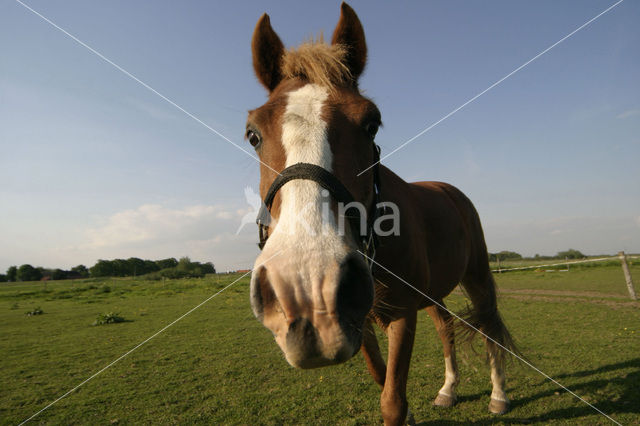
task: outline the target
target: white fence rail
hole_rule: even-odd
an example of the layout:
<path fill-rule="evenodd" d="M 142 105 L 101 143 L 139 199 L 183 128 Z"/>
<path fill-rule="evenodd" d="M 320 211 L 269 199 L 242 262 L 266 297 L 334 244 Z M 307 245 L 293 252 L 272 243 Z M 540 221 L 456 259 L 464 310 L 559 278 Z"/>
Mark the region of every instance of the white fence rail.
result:
<path fill-rule="evenodd" d="M 627 256 L 621 251 L 617 256 L 613 256 L 591 259 L 574 260 L 549 264 L 538 264 L 534 265 L 510 268 L 502 268 L 498 265 L 498 269 L 493 269 L 492 272 L 499 273 L 510 271 L 524 270 L 560 266 L 567 266 L 567 271 L 569 265 L 576 264 L 594 262 L 598 262 L 616 260 L 620 260 L 629 294 L 631 299 L 637 300 L 637 296 L 633 284 L 631 275 L 627 263 L 627 259 L 636 259 L 640 256 Z"/>
<path fill-rule="evenodd" d="M 571 261 L 567 261 L 558 263 L 548 264 L 540 264 L 520 267 L 510 268 L 500 268 L 492 270 L 492 272 L 501 272 L 510 271 L 531 269 L 535 269 L 544 267 L 548 267 L 561 266 L 575 264 L 591 262 L 597 262 L 610 260 L 614 260 L 618 259 L 618 256 L 612 256 L 608 257 L 592 259 L 587 259 Z"/>

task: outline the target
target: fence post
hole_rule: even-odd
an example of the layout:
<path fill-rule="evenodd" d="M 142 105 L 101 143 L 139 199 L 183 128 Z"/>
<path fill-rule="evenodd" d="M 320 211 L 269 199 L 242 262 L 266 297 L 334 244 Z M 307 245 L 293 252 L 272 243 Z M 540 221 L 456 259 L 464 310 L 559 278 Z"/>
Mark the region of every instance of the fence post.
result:
<path fill-rule="evenodd" d="M 634 287 L 630 271 L 627 263 L 626 258 L 624 251 L 619 251 L 618 255 L 620 259 L 628 290 L 630 296 L 632 300 L 637 300 L 637 298 Z"/>

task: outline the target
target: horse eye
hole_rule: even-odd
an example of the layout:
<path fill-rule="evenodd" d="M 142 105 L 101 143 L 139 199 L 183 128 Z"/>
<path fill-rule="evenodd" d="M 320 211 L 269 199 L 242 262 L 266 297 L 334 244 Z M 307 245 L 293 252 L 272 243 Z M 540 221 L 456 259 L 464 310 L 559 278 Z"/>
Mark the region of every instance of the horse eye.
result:
<path fill-rule="evenodd" d="M 251 145 L 255 148 L 259 145 L 261 141 L 261 137 L 260 136 L 257 132 L 251 129 L 248 129 L 246 133 L 246 137 Z"/>
<path fill-rule="evenodd" d="M 366 133 L 370 136 L 372 140 L 374 139 L 377 133 L 379 128 L 379 124 L 374 122 L 370 122 L 370 123 L 366 125 L 365 129 Z"/>

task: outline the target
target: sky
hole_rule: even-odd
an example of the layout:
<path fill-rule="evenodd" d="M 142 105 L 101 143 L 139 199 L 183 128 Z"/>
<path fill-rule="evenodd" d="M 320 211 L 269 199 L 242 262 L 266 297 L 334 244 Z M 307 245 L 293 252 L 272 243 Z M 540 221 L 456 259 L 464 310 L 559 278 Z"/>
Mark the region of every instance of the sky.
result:
<path fill-rule="evenodd" d="M 67 268 L 80 264 L 91 266 L 99 259 L 138 257 L 149 259 L 188 256 L 196 260 L 213 262 L 219 271 L 250 268 L 258 253 L 256 225 L 241 222 L 254 211 L 244 194 L 258 190 L 259 166 L 251 157 L 13 0 L 0 1 L 0 271 L 17 264 Z M 621 250 L 640 253 L 640 26 L 640 2 L 627 0 L 382 162 L 408 181 L 437 180 L 452 183 L 468 195 L 480 213 L 489 251 L 513 250 L 527 256 L 575 248 L 586 254 L 613 254 Z M 105 2 L 25 0 L 26 4 L 251 153 L 251 147 L 243 138 L 247 111 L 264 103 L 267 95 L 252 73 L 250 41 L 256 21 L 265 11 L 286 46 L 294 46 L 323 31 L 329 38 L 339 18 L 339 2 L 261 1 L 234 2 L 174 1 L 134 2 L 121 0 Z M 613 4 L 615 1 L 585 1 L 487 2 L 455 1 L 404 2 L 352 1 L 365 30 L 370 57 L 359 86 L 381 109 L 384 125 L 376 139 L 385 155 Z"/>

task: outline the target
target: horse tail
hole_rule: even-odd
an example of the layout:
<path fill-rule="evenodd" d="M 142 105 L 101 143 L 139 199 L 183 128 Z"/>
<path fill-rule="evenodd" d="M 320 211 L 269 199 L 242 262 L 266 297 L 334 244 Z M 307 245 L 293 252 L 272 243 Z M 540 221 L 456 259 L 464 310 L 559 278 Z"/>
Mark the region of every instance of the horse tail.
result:
<path fill-rule="evenodd" d="M 457 206 L 467 224 L 468 235 L 470 244 L 469 259 L 466 272 L 463 277 L 461 284 L 464 291 L 473 303 L 457 316 L 463 320 L 455 323 L 455 331 L 460 340 L 470 346 L 473 339 L 478 332 L 483 333 L 488 349 L 494 353 L 502 362 L 508 353 L 524 359 L 521 353 L 518 349 L 498 310 L 497 301 L 497 287 L 489 266 L 488 254 L 483 232 L 478 213 L 470 200 L 460 191 L 454 187 L 448 186 L 446 190 Z"/>
<path fill-rule="evenodd" d="M 463 342 L 470 346 L 476 334 L 481 333 L 485 339 L 488 348 L 503 362 L 508 354 L 523 358 L 522 354 L 516 345 L 498 310 L 495 282 L 489 270 L 483 279 L 478 280 L 474 279 L 465 279 L 461 284 L 472 302 L 472 306 L 468 306 L 464 311 L 457 315 L 464 321 L 456 321 L 456 335 Z"/>

